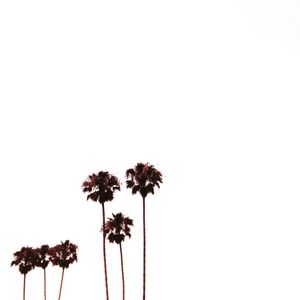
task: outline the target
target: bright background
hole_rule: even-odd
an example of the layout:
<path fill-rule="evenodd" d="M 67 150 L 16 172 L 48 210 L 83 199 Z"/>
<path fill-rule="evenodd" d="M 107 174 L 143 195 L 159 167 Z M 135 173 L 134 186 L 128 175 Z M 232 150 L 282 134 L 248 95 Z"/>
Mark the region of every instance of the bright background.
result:
<path fill-rule="evenodd" d="M 300 296 L 300 207 L 299 203 L 300 157 L 299 129 L 300 35 L 300 2 L 295 0 L 164 1 L 65 1 L 25 1 L 3 0 L 0 4 L 0 128 L 1 132 L 0 181 L 0 224 L 1 232 L 0 255 L 1 299 L 22 299 L 22 277 L 16 268 L 10 268 L 13 253 L 23 246 L 37 247 L 45 243 L 54 245 L 67 239 L 79 245 L 79 261 L 66 271 L 62 299 L 105 299 L 100 228 L 101 206 L 87 200 L 81 190 L 81 184 L 89 174 L 105 169 L 124 181 L 125 170 L 140 162 L 150 162 L 164 174 L 164 183 L 161 189 L 147 199 L 148 250 L 147 300 L 177 299 L 298 300 Z M 123 183 L 122 191 L 116 194 L 113 202 L 107 204 L 107 215 L 121 211 L 134 220 L 133 238 L 124 243 L 124 258 L 128 300 L 141 299 L 142 277 L 142 203 L 139 196 L 132 196 Z M 121 279 L 119 254 L 117 245 L 107 245 L 110 299 L 121 299 Z M 43 299 L 43 270 L 37 269 L 27 275 L 27 298 L 31 300 Z M 48 299 L 57 299 L 60 277 L 60 268 L 48 268 Z"/>

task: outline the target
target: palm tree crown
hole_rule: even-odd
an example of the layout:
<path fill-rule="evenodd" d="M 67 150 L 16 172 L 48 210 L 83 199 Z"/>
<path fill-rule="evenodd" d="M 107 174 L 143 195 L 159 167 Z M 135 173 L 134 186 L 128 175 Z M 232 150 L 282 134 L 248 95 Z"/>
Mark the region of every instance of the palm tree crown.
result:
<path fill-rule="evenodd" d="M 35 250 L 31 247 L 22 247 L 21 250 L 14 253 L 14 259 L 11 263 L 11 267 L 12 266 L 14 265 L 19 266 L 19 270 L 21 274 L 27 274 L 27 273 L 35 268 L 37 258 L 37 254 Z"/>
<path fill-rule="evenodd" d="M 137 163 L 136 167 L 126 170 L 126 177 L 127 179 L 126 184 L 127 188 L 132 188 L 132 194 L 140 193 L 143 198 L 144 198 L 150 193 L 154 194 L 154 188 L 156 185 L 159 189 L 162 182 L 162 176 L 161 172 L 148 163 L 144 164 L 145 163 Z"/>
<path fill-rule="evenodd" d="M 119 214 L 112 214 L 113 216 L 112 218 L 108 218 L 108 220 L 102 228 L 101 231 L 104 231 L 105 235 L 109 234 L 108 235 L 108 240 L 112 243 L 116 242 L 114 243 L 120 244 L 125 238 L 125 236 L 131 237 L 130 231 L 130 227 L 128 226 L 133 226 L 133 220 L 128 217 L 126 217 L 121 213 L 117 213 Z"/>
<path fill-rule="evenodd" d="M 117 177 L 116 177 L 105 171 L 101 171 L 97 173 L 99 174 L 93 174 L 88 176 L 87 180 L 83 182 L 82 187 L 83 192 L 89 192 L 88 197 L 87 195 L 87 200 L 90 199 L 96 202 L 104 203 L 104 202 L 113 200 L 114 192 L 116 190 L 120 190 L 120 183 Z"/>
<path fill-rule="evenodd" d="M 44 269 L 48 266 L 49 262 L 49 249 L 50 249 L 49 245 L 43 245 L 39 248 L 35 249 L 37 256 L 35 263 L 35 266 L 40 267 Z"/>
<path fill-rule="evenodd" d="M 68 268 L 70 264 L 71 264 L 75 261 L 77 261 L 77 252 L 78 246 L 69 242 L 69 240 L 64 241 L 66 242 L 61 242 L 61 244 L 57 245 L 54 247 L 49 249 L 50 259 L 53 265 L 57 265 L 60 267 L 64 268 Z"/>

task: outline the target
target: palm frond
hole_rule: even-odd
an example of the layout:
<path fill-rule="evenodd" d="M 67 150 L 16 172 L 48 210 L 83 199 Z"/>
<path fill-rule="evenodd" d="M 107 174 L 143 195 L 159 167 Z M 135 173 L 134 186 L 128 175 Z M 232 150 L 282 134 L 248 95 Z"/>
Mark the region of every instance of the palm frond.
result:
<path fill-rule="evenodd" d="M 133 177 L 134 177 L 135 173 L 135 171 L 132 167 L 130 170 L 129 168 L 126 172 L 126 178 Z"/>
<path fill-rule="evenodd" d="M 127 180 L 126 183 L 126 187 L 128 188 L 132 188 L 135 184 L 133 180 Z"/>
<path fill-rule="evenodd" d="M 140 186 L 138 185 L 134 185 L 136 186 L 133 186 L 132 190 L 132 194 L 136 194 L 140 189 Z"/>

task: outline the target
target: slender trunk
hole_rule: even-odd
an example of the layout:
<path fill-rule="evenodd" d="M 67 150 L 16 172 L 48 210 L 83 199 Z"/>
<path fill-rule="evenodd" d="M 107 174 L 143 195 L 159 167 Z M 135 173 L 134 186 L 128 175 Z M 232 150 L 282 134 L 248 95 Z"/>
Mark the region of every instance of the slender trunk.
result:
<path fill-rule="evenodd" d="M 44 270 L 44 300 L 46 300 L 46 269 L 42 269 Z"/>
<path fill-rule="evenodd" d="M 61 281 L 60 287 L 58 300 L 60 300 L 61 296 L 62 287 L 63 283 L 64 273 L 65 268 L 62 268 L 62 272 Z"/>
<path fill-rule="evenodd" d="M 106 258 L 106 235 L 104 231 L 105 221 L 105 212 L 104 203 L 102 203 L 102 207 L 103 227 L 103 248 L 104 266 L 105 277 L 106 295 L 106 300 L 109 300 L 108 285 L 107 271 Z"/>
<path fill-rule="evenodd" d="M 25 300 L 25 296 L 26 282 L 26 274 L 24 274 L 23 288 L 23 300 Z"/>
<path fill-rule="evenodd" d="M 125 300 L 125 282 L 124 273 L 123 258 L 122 249 L 122 245 L 120 242 L 119 247 L 120 245 L 120 251 L 121 263 L 122 279 L 123 292 L 122 296 L 123 295 L 122 299 Z"/>
<path fill-rule="evenodd" d="M 145 197 L 143 197 L 143 300 L 145 300 L 146 296 L 146 227 L 145 204 Z"/>

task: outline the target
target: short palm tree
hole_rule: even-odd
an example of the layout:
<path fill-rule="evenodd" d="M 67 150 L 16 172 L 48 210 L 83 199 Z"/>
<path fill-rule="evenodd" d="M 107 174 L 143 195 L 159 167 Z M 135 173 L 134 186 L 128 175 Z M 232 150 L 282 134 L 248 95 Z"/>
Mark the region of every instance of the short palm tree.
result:
<path fill-rule="evenodd" d="M 123 300 L 125 300 L 125 282 L 124 269 L 123 262 L 122 243 L 124 240 L 126 236 L 131 237 L 130 231 L 130 227 L 128 226 L 133 226 L 133 220 L 129 218 L 124 216 L 122 213 L 117 213 L 119 214 L 115 214 L 111 215 L 114 217 L 108 219 L 104 226 L 101 230 L 107 235 L 108 240 L 112 243 L 114 243 L 119 244 L 121 261 L 122 283 L 123 291 L 122 296 L 123 294 Z"/>
<path fill-rule="evenodd" d="M 14 265 L 19 266 L 19 270 L 21 274 L 23 274 L 24 277 L 23 282 L 23 300 L 25 300 L 26 282 L 26 277 L 27 273 L 35 268 L 35 264 L 37 256 L 35 250 L 31 247 L 22 247 L 21 250 L 14 253 L 14 259 L 11 263 L 11 267 L 12 266 Z"/>
<path fill-rule="evenodd" d="M 136 167 L 126 170 L 126 176 L 127 180 L 125 185 L 132 190 L 132 194 L 140 193 L 142 197 L 143 201 L 143 300 L 145 300 L 146 292 L 146 227 L 145 204 L 145 200 L 148 194 L 150 193 L 154 194 L 154 189 L 156 185 L 159 189 L 162 182 L 162 176 L 161 172 L 148 163 L 137 163 Z"/>
<path fill-rule="evenodd" d="M 44 300 L 46 300 L 46 269 L 49 263 L 49 251 L 50 247 L 47 245 L 43 245 L 39 248 L 35 249 L 37 256 L 37 260 L 36 258 L 35 265 L 36 267 L 40 267 L 43 269 L 44 277 Z"/>
<path fill-rule="evenodd" d="M 69 240 L 64 241 L 66 242 L 61 242 L 61 244 L 56 245 L 56 246 L 49 249 L 49 253 L 50 257 L 49 258 L 51 262 L 54 266 L 58 266 L 62 268 L 61 284 L 60 285 L 58 300 L 60 300 L 63 282 L 64 274 L 65 269 L 69 268 L 70 264 L 71 264 L 75 261 L 77 261 L 77 252 L 78 246 L 69 242 Z"/>
<path fill-rule="evenodd" d="M 91 199 L 92 201 L 99 202 L 102 206 L 102 227 L 105 223 L 105 211 L 104 202 L 112 201 L 114 197 L 114 193 L 116 190 L 120 190 L 120 182 L 118 178 L 105 171 L 102 171 L 97 174 L 93 174 L 88 176 L 87 180 L 83 182 L 82 187 L 83 192 L 88 192 L 87 200 Z M 104 268 L 105 278 L 106 296 L 106 300 L 109 300 L 108 283 L 107 273 L 106 254 L 105 231 L 103 237 L 103 248 Z"/>

